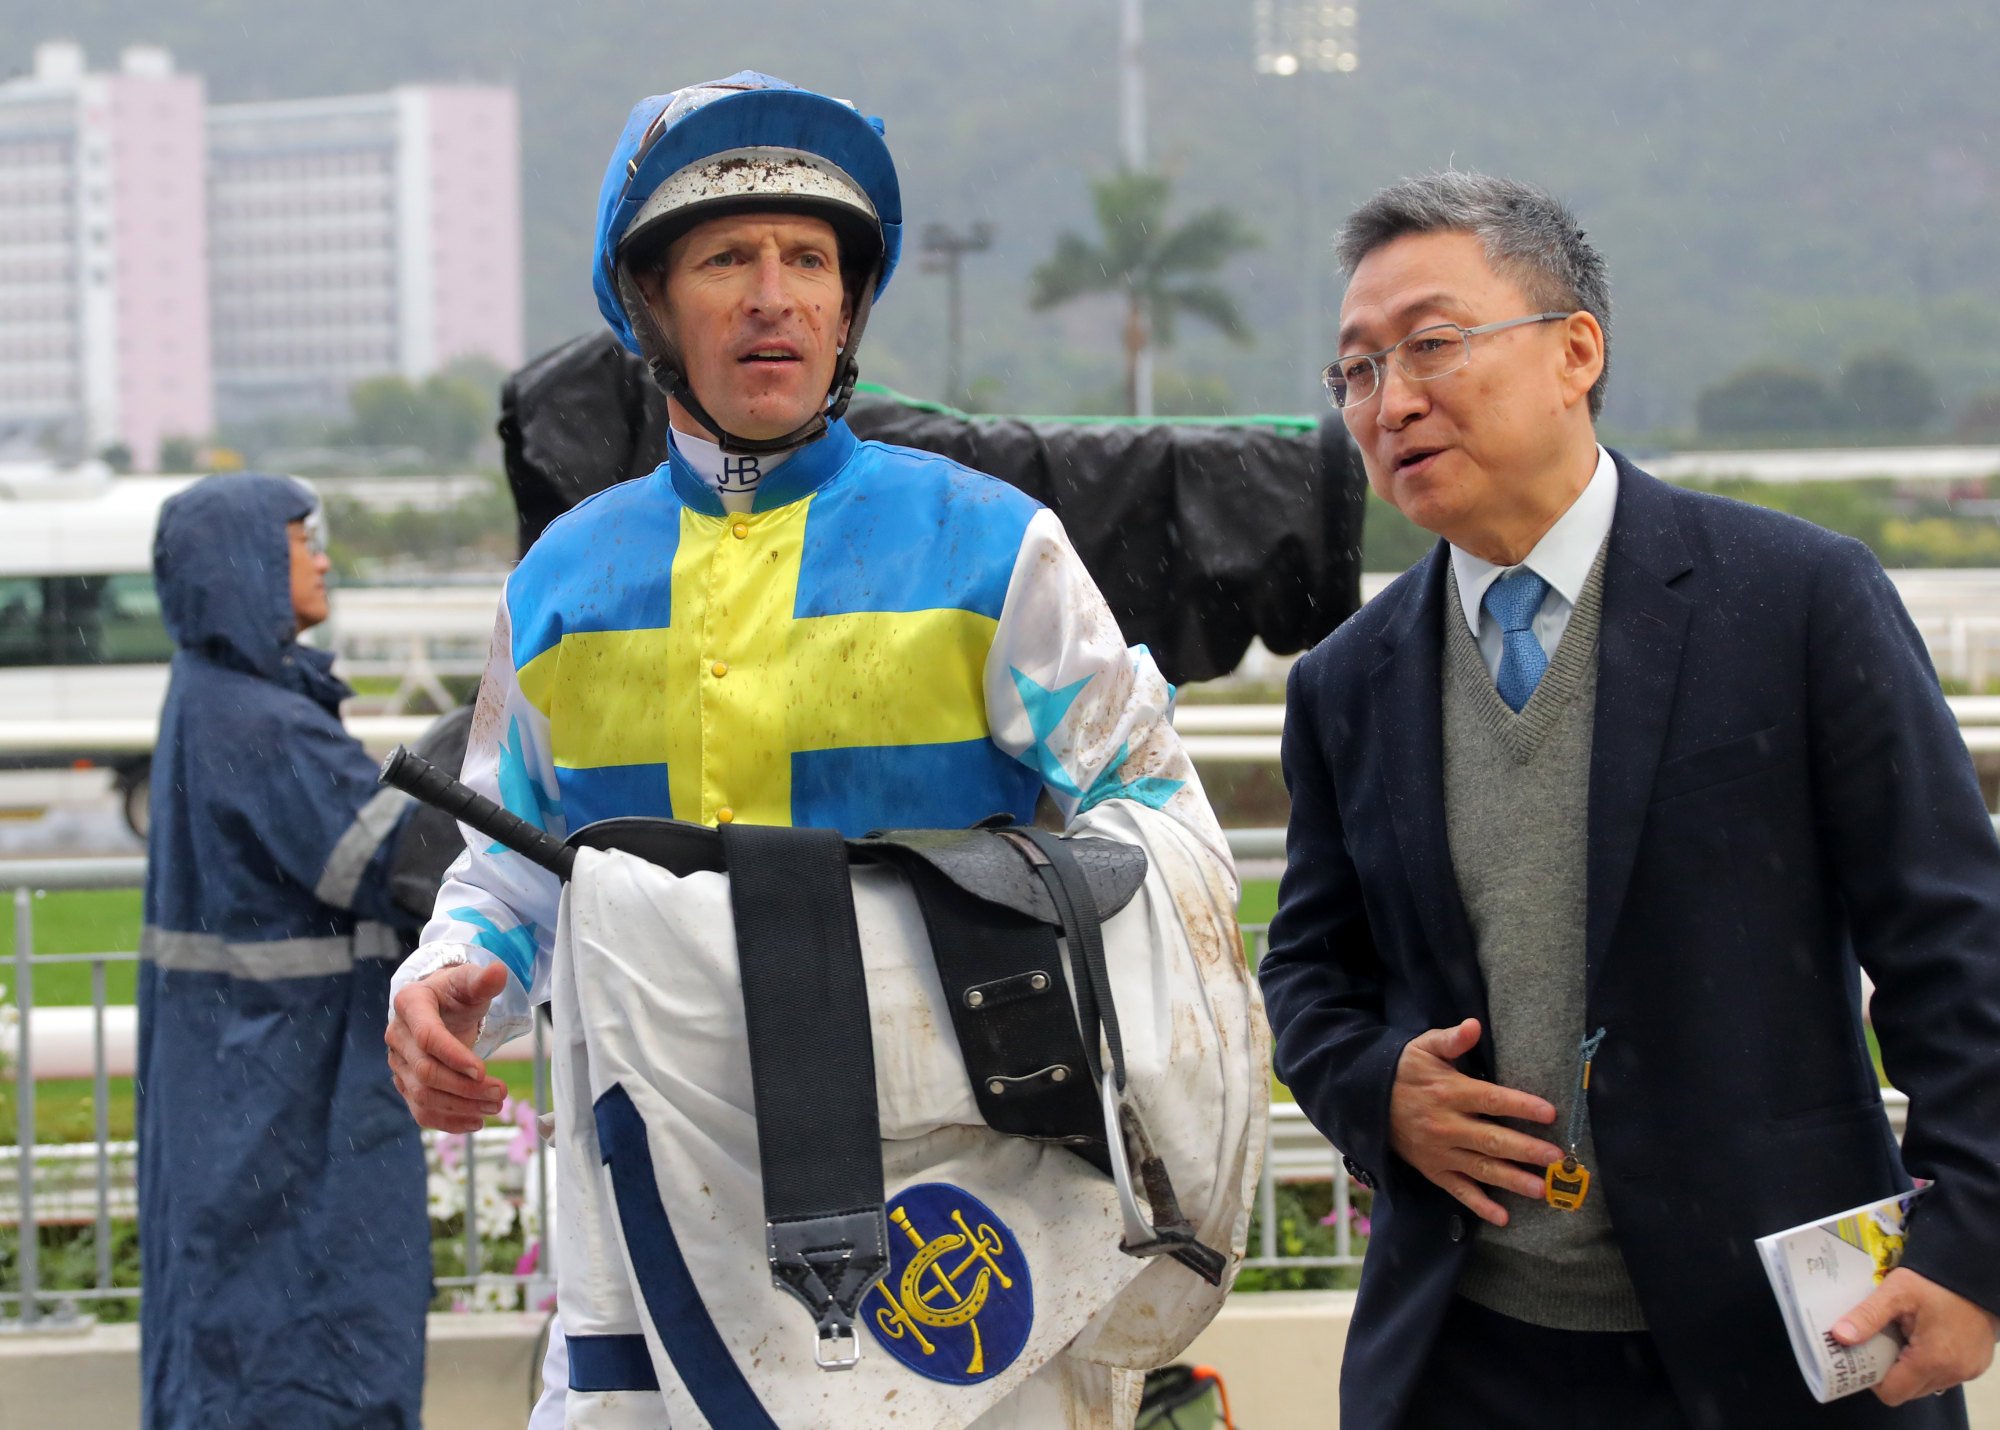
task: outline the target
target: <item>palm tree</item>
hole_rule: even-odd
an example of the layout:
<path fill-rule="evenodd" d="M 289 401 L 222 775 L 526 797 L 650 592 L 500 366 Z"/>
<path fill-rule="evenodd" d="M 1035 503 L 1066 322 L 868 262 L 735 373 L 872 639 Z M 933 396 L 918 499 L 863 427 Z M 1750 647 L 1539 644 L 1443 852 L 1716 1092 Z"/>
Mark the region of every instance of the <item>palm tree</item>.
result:
<path fill-rule="evenodd" d="M 1232 296 L 1222 285 L 1206 279 L 1237 253 L 1256 245 L 1260 238 L 1225 207 L 1210 208 L 1171 228 L 1166 218 L 1173 182 L 1163 174 L 1125 170 L 1090 183 L 1103 243 L 1097 246 L 1071 231 L 1061 233 L 1054 254 L 1033 271 L 1031 305 L 1041 311 L 1089 294 L 1116 291 L 1126 296 L 1125 345 L 1127 410 L 1135 415 L 1150 415 L 1151 394 L 1140 381 L 1141 358 L 1151 345 L 1170 346 L 1174 339 L 1177 316 L 1183 313 L 1209 323 L 1233 341 L 1247 344 L 1251 335 Z"/>

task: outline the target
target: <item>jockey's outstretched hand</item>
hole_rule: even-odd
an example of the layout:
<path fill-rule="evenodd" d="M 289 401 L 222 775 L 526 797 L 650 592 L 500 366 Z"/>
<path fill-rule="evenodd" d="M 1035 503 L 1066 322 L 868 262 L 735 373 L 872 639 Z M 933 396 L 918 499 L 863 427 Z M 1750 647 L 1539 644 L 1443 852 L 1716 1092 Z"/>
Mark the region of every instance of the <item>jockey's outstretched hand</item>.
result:
<path fill-rule="evenodd" d="M 486 1118 L 498 1114 L 507 1090 L 504 1083 L 488 1074 L 484 1062 L 471 1051 L 490 1003 L 504 990 L 509 973 L 503 964 L 462 964 L 445 968 L 405 987 L 396 997 L 385 1037 L 394 1084 L 420 1125 L 440 1131 L 471 1132 L 483 1127 Z"/>

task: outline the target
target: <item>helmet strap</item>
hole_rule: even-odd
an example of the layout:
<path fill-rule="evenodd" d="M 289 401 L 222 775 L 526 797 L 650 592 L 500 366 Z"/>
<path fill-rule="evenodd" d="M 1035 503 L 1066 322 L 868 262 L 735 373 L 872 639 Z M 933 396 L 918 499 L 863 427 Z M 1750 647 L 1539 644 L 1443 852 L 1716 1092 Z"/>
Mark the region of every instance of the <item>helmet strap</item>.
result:
<path fill-rule="evenodd" d="M 771 456 L 795 450 L 823 436 L 829 423 L 838 413 L 825 410 L 816 413 L 792 432 L 770 439 L 751 439 L 728 431 L 711 415 L 695 395 L 684 374 L 677 366 L 664 359 L 656 359 L 648 365 L 656 383 L 713 435 L 720 450 L 731 455 Z"/>
<path fill-rule="evenodd" d="M 690 386 L 676 344 L 670 339 L 628 278 L 621 285 L 621 297 L 629 284 L 630 296 L 625 305 L 655 383 L 713 435 L 720 450 L 731 455 L 770 456 L 795 450 L 823 437 L 831 423 L 842 418 L 853 397 L 858 377 L 857 349 L 871 311 L 881 266 L 879 262 L 869 270 L 857 296 L 847 335 L 829 385 L 826 404 L 793 431 L 771 439 L 752 439 L 727 431 L 708 411 Z"/>

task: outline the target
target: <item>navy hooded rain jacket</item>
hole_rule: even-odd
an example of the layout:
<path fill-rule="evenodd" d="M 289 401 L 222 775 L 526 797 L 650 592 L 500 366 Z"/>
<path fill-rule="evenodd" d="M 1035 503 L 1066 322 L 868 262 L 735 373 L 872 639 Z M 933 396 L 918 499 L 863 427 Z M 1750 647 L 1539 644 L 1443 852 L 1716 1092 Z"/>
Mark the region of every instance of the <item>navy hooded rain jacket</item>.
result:
<path fill-rule="evenodd" d="M 296 643 L 286 523 L 309 512 L 313 496 L 290 478 L 233 474 L 204 479 L 164 504 L 154 547 L 155 572 L 167 625 L 177 647 L 155 755 L 141 971 L 138 1093 L 143 1421 L 148 1430 L 206 1430 L 226 1426 L 389 1430 L 418 1426 L 431 1260 L 420 1132 L 391 1083 L 382 1042 L 397 944 L 387 875 L 410 801 L 376 786 L 374 766 L 337 717 L 346 687 L 330 673 L 331 656 Z"/>

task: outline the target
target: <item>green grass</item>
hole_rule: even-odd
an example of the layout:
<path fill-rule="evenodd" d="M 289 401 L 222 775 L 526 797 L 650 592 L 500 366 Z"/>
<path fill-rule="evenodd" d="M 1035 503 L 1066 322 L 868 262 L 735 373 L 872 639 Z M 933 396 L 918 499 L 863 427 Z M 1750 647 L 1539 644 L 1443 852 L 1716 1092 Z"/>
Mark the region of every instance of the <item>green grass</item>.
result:
<path fill-rule="evenodd" d="M 136 950 L 141 920 L 141 895 L 135 891 L 51 893 L 33 900 L 33 951 L 38 954 L 118 952 Z M 93 1091 L 89 1080 L 43 1082 L 38 1085 L 35 1110 L 38 1141 L 85 1141 L 94 1137 Z M 86 1006 L 92 1001 L 89 965 L 38 966 L 34 975 L 35 1001 L 42 1006 Z M 134 1121 L 131 1079 L 117 1078 L 110 1081 L 109 1128 L 114 1140 L 132 1136 Z M 1276 903 L 1276 881 L 1247 881 L 1238 915 L 1243 923 L 1267 923 Z M 136 964 L 129 961 L 106 964 L 107 1002 L 126 1005 L 136 1000 Z M 0 984 L 13 988 L 14 923 L 10 906 L 0 921 Z M 529 1096 L 532 1090 L 533 1070 L 525 1063 L 496 1064 L 495 1072 L 516 1096 Z M 0 1081 L 0 1145 L 14 1144 L 16 1115 L 13 1084 Z"/>
<path fill-rule="evenodd" d="M 35 952 L 100 952 L 135 949 L 140 923 L 140 896 L 135 890 L 103 893 L 51 894 L 34 902 Z M 94 1134 L 89 1081 L 41 1083 L 37 1096 L 36 1119 L 38 1139 L 54 1141 L 89 1140 Z M 87 964 L 38 968 L 35 976 L 36 1000 L 45 1005 L 87 1005 L 91 999 Z M 1244 883 L 1238 920 L 1246 925 L 1267 924 L 1276 908 L 1277 881 L 1253 880 Z M 132 1136 L 133 1110 L 130 1079 L 111 1080 L 110 1125 L 114 1139 Z M 114 1004 L 134 1001 L 134 964 L 113 964 L 107 967 L 107 998 Z M 526 1063 L 496 1064 L 495 1071 L 516 1097 L 531 1095 L 533 1071 Z M 0 1146 L 14 1142 L 15 1116 L 12 1084 L 0 1083 Z M 12 961 L 14 928 L 9 917 L 0 938 L 0 956 Z M 1872 1029 L 1866 1035 L 1883 1085 L 1879 1052 Z M 1290 1092 L 1273 1078 L 1273 1097 L 1290 1101 Z M 11 972 L 0 971 L 0 981 L 12 985 Z"/>
<path fill-rule="evenodd" d="M 38 1081 L 35 1093 L 36 1143 L 89 1142 L 96 1140 L 92 1084 L 90 1079 Z M 132 1078 L 108 1079 L 108 1135 L 111 1140 L 128 1140 L 135 1135 L 135 1108 Z M 0 1146 L 13 1146 L 18 1142 L 15 1085 L 11 1080 L 0 1082 Z"/>
<path fill-rule="evenodd" d="M 129 952 L 136 949 L 141 925 L 141 896 L 137 890 L 53 893 L 33 899 L 33 953 Z M 40 1082 L 36 1095 L 35 1119 L 37 1141 L 89 1141 L 95 1136 L 91 1082 L 86 1080 Z M 87 1006 L 91 1000 L 90 968 L 87 964 L 40 966 L 34 972 L 35 1001 L 41 1006 Z M 109 1084 L 108 1126 L 114 1140 L 132 1137 L 135 1118 L 131 1079 L 114 1077 Z M 1267 924 L 1276 906 L 1277 881 L 1257 880 L 1245 882 L 1238 917 L 1245 924 Z M 110 1004 L 130 1004 L 136 1000 L 136 963 L 127 961 L 106 964 L 106 998 Z M 13 991 L 14 922 L 10 905 L 0 917 L 0 982 Z M 16 1107 L 13 1083 L 0 1081 L 0 1145 L 13 1145 L 16 1139 Z M 526 1063 L 503 1063 L 493 1069 L 517 1097 L 532 1094 L 533 1071 Z M 1274 1082 L 1274 1095 L 1288 1099 L 1290 1094 Z"/>
<path fill-rule="evenodd" d="M 142 896 L 138 890 L 51 893 L 31 899 L 33 954 L 130 953 L 137 949 L 141 923 Z M 88 1005 L 91 1000 L 91 972 L 88 963 L 38 966 L 34 974 L 34 1001 L 45 1006 Z M 14 1000 L 15 913 L 11 897 L 0 901 L 0 982 L 9 986 L 9 1002 Z M 106 963 L 106 998 L 110 1004 L 130 1004 L 136 1000 L 136 961 L 128 960 Z"/>

